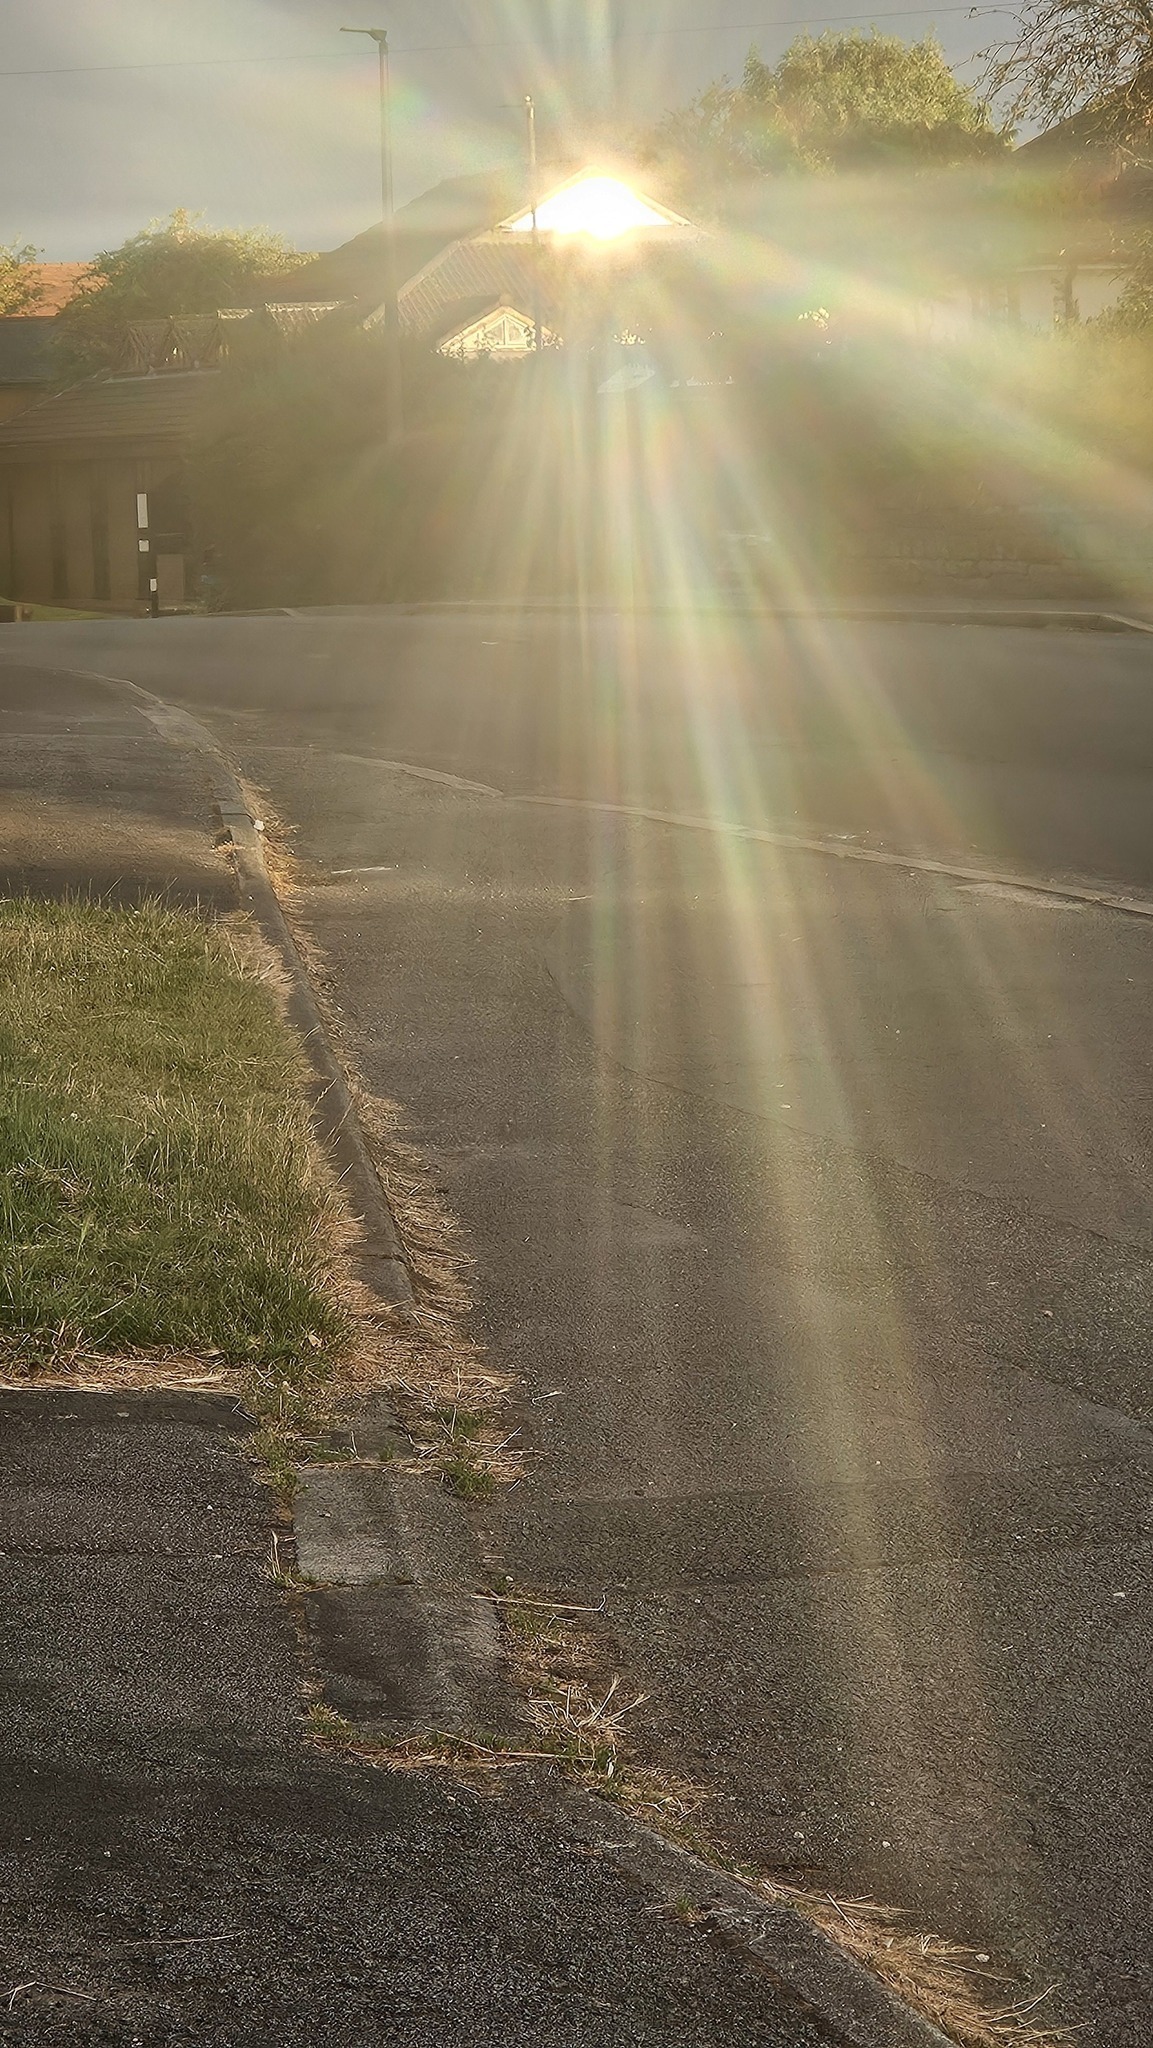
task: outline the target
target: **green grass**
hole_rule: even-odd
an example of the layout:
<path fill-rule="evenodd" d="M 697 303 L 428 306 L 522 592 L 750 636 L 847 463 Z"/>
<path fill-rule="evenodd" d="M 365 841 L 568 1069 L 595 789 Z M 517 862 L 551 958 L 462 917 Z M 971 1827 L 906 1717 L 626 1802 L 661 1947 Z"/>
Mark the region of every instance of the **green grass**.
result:
<path fill-rule="evenodd" d="M 441 1474 L 444 1487 L 459 1498 L 468 1501 L 488 1498 L 495 1491 L 497 1482 L 491 1470 L 481 1462 L 469 1446 L 442 1461 Z"/>
<path fill-rule="evenodd" d="M 149 1351 L 217 1354 L 229 1364 L 276 1369 L 294 1380 L 314 1380 L 349 1338 L 349 1321 L 331 1279 L 335 1223 L 332 1200 L 319 1175 L 301 1083 L 301 1056 L 258 975 L 226 930 L 152 903 L 138 908 L 0 899 L 0 1353 L 34 1366 L 90 1353 Z"/>
<path fill-rule="evenodd" d="M 31 615 L 31 622 L 65 622 L 79 620 L 89 620 L 107 617 L 107 613 L 86 610 L 36 604 L 32 604 L 29 608 Z M 5 597 L 0 592 L 0 602 L 13 602 L 14 600 Z"/>

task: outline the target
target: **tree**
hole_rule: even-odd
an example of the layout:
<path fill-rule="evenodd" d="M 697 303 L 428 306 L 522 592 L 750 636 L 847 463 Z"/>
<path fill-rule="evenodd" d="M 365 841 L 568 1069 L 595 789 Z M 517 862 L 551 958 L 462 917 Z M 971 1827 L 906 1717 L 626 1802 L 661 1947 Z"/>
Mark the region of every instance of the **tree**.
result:
<path fill-rule="evenodd" d="M 38 251 L 33 245 L 14 242 L 0 246 L 0 317 L 11 317 L 34 312 L 43 299 L 43 287 L 37 266 Z"/>
<path fill-rule="evenodd" d="M 1007 146 L 1008 135 L 993 126 L 987 106 L 954 76 L 934 38 L 913 44 L 873 31 L 869 34 L 832 32 L 797 37 L 774 66 L 750 51 L 739 87 L 715 82 L 688 107 L 669 115 L 650 139 L 649 157 L 665 164 L 681 188 L 721 185 L 736 178 L 802 171 L 822 173 L 901 166 L 941 166 L 996 154 Z"/>
<path fill-rule="evenodd" d="M 230 604 L 339 603 L 438 594 L 437 578 L 461 549 L 462 535 L 491 525 L 494 478 L 508 439 L 516 373 L 507 366 L 453 361 L 405 338 L 406 435 L 399 447 L 390 447 L 385 429 L 383 331 L 366 331 L 352 308 L 287 337 L 260 323 L 232 347 L 190 452 L 189 469 L 197 532 L 212 550 L 215 575 Z"/>
<path fill-rule="evenodd" d="M 1114 336 L 1143 336 L 1147 342 L 1153 340 L 1153 232 L 1146 228 L 1139 231 L 1130 250 L 1130 270 L 1122 292 L 1115 304 L 1087 324 L 1097 335 Z"/>
<path fill-rule="evenodd" d="M 1084 115 L 1085 139 L 1116 143 L 1134 155 L 1148 154 L 1153 128 L 1153 11 L 1144 0 L 1026 0 L 1014 36 L 987 51 L 986 83 L 991 94 L 1005 104 L 1011 121 L 1029 118 L 1046 126 L 1076 115 Z"/>
<path fill-rule="evenodd" d="M 125 326 L 133 321 L 212 312 L 240 302 L 259 278 L 282 273 L 307 260 L 280 236 L 265 229 L 211 230 L 185 210 L 177 210 L 166 220 L 153 223 L 115 249 L 99 254 L 89 267 L 81 289 L 59 317 L 59 354 L 62 371 L 79 377 L 114 365 L 120 354 Z"/>

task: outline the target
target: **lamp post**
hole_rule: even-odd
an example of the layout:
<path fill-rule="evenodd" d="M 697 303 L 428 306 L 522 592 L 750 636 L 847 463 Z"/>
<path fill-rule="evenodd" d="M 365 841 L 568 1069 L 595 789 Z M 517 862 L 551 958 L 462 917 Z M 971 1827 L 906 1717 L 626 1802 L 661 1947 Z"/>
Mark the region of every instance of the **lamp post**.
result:
<path fill-rule="evenodd" d="M 531 213 L 534 340 L 534 350 L 538 355 L 542 347 L 541 294 L 540 287 L 540 252 L 538 222 L 539 188 L 535 100 L 531 95 L 526 95 L 525 106 L 526 110 Z"/>
<path fill-rule="evenodd" d="M 403 389 L 401 359 L 393 179 L 389 57 L 387 29 L 373 28 L 341 28 L 341 33 L 366 35 L 377 47 L 379 79 L 381 204 L 384 235 L 384 268 L 385 286 L 384 309 L 385 370 L 387 418 L 386 433 L 390 445 L 399 438 L 403 430 Z"/>

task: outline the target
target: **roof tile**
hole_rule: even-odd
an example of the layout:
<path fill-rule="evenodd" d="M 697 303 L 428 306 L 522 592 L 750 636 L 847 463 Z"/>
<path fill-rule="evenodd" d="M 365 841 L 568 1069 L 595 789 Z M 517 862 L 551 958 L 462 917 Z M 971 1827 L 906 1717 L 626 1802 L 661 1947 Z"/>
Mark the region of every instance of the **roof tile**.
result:
<path fill-rule="evenodd" d="M 75 442 L 102 444 L 146 440 L 181 441 L 197 426 L 205 401 L 215 387 L 218 373 L 209 370 L 130 377 L 98 377 L 49 396 L 0 424 L 0 457 L 12 450 Z"/>

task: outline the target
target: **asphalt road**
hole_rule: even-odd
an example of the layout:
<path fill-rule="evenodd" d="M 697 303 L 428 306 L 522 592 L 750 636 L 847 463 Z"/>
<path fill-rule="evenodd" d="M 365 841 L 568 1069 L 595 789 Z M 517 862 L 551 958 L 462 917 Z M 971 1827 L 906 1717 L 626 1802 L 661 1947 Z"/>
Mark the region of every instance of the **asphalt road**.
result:
<path fill-rule="evenodd" d="M 303 900 L 370 1080 L 403 1103 L 477 1254 L 478 1325 L 496 1354 L 523 1377 L 522 1429 L 548 1456 L 491 1517 L 491 1542 L 514 1579 L 607 1600 L 625 1658 L 646 1692 L 653 1751 L 718 1786 L 716 1817 L 747 1852 L 822 1885 L 870 1889 L 1006 1960 L 1097 2048 L 1146 2048 L 1150 2008 L 1147 1849 L 1148 1354 L 1153 1275 L 1149 1157 L 1153 925 L 1062 890 L 1153 895 L 1153 644 L 1137 636 L 962 628 L 590 621 L 459 615 L 187 622 L 28 629 L 20 657 L 132 677 L 206 713 L 299 833 L 316 875 Z M 829 841 L 826 853 L 787 849 L 796 834 Z"/>
<path fill-rule="evenodd" d="M 853 1991 L 830 1985 L 821 2018 L 706 1920 L 684 1923 L 666 1875 L 644 1871 L 625 1845 L 549 1783 L 482 1792 L 450 1779 L 401 1777 L 317 1754 L 304 1738 L 305 1677 L 314 1667 L 298 1636 L 299 1613 L 269 1572 L 275 1501 L 246 1458 L 244 1410 L 218 1387 L 134 1393 L 110 1377 L 100 1393 L 10 1386 L 0 1392 L 0 2036 L 12 2044 L 139 2048 L 442 2048 L 466 2040 L 480 2048 L 622 2048 L 837 2048 Z M 120 692 L 10 664 L 0 668 L 0 891 L 93 891 L 129 902 L 154 893 L 207 910 L 235 908 L 232 871 L 212 843 L 204 757 L 166 743 Z"/>

